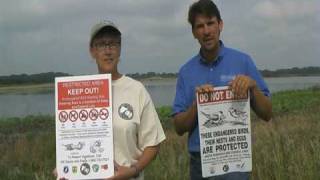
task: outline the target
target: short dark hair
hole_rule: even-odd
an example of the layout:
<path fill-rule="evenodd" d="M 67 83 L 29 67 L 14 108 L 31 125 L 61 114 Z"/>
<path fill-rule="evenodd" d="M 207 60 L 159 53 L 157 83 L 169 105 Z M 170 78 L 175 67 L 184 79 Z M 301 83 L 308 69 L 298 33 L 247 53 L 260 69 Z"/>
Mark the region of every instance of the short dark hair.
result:
<path fill-rule="evenodd" d="M 217 17 L 218 21 L 221 21 L 220 11 L 214 2 L 210 0 L 200 0 L 196 2 L 195 2 L 190 6 L 188 14 L 188 21 L 191 25 L 193 28 L 194 26 L 195 19 L 197 15 L 204 15 L 210 17 Z"/>
<path fill-rule="evenodd" d="M 121 32 L 117 29 L 113 27 L 109 26 L 107 26 L 105 27 L 100 30 L 93 36 L 90 46 L 91 47 L 93 46 L 93 42 L 98 39 L 105 37 L 109 37 L 114 38 L 118 40 L 119 40 L 119 41 L 121 45 Z"/>

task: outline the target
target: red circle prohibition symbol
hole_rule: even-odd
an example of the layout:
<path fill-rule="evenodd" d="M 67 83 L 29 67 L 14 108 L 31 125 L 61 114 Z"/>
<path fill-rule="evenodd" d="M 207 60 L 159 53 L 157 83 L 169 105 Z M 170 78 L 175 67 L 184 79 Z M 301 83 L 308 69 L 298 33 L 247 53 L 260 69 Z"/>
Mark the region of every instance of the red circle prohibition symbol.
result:
<path fill-rule="evenodd" d="M 97 120 L 98 116 L 99 116 L 99 112 L 95 109 L 91 109 L 89 113 L 89 118 L 94 121 Z"/>
<path fill-rule="evenodd" d="M 66 122 L 68 119 L 68 113 L 65 111 L 61 111 L 59 114 L 59 118 L 60 122 Z"/>
<path fill-rule="evenodd" d="M 102 108 L 101 110 L 100 108 L 99 116 L 102 120 L 106 120 L 108 118 L 109 114 L 109 113 L 108 109 L 104 108 Z"/>
<path fill-rule="evenodd" d="M 81 110 L 79 113 L 79 119 L 82 121 L 86 121 L 88 118 L 88 112 L 85 110 Z"/>
<path fill-rule="evenodd" d="M 78 113 L 74 110 L 73 110 L 69 112 L 69 119 L 73 122 L 75 122 L 78 118 Z"/>

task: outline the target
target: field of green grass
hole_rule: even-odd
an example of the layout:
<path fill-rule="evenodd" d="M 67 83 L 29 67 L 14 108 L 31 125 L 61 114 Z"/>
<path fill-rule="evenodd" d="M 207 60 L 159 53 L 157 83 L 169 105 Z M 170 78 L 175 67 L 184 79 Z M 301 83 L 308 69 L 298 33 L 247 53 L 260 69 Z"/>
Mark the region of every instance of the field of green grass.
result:
<path fill-rule="evenodd" d="M 256 118 L 254 114 L 252 115 L 253 147 L 253 170 L 251 179 L 258 180 L 311 180 L 320 179 L 320 88 L 314 88 L 309 90 L 289 91 L 281 92 L 274 94 L 272 98 L 274 115 L 271 122 L 265 122 Z M 55 146 L 54 123 L 54 117 L 50 116 L 28 116 L 24 118 L 8 118 L 0 119 L 0 179 L 11 180 L 47 180 L 54 179 L 51 173 L 55 165 Z M 157 109 L 167 137 L 167 140 L 161 145 L 161 149 L 159 155 L 145 171 L 145 180 L 181 180 L 188 179 L 189 170 L 187 149 L 186 145 L 187 139 L 186 135 L 179 137 L 174 131 L 169 116 L 171 112 L 170 107 L 162 107 Z"/>

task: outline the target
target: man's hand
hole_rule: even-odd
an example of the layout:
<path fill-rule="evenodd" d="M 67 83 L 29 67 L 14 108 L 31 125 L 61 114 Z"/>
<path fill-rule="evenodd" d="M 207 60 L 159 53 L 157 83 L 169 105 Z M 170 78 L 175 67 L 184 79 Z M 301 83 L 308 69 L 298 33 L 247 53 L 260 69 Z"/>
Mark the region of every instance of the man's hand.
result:
<path fill-rule="evenodd" d="M 197 94 L 197 93 L 212 92 L 214 89 L 213 85 L 209 84 L 206 84 L 196 87 L 195 93 Z"/>
<path fill-rule="evenodd" d="M 249 77 L 244 75 L 239 75 L 235 77 L 235 79 L 230 82 L 229 85 L 234 93 L 235 97 L 245 97 L 247 94 L 248 90 L 250 90 L 251 102 L 252 102 L 251 106 L 252 108 L 258 116 L 259 117 L 266 121 L 270 120 L 272 116 L 272 107 L 271 100 L 263 94 L 263 93 L 258 87 L 256 83 L 256 81 Z"/>
<path fill-rule="evenodd" d="M 196 123 L 195 118 L 196 120 L 197 111 L 197 107 L 196 98 L 193 102 L 185 112 L 181 112 L 175 115 L 174 118 L 174 123 L 175 129 L 178 134 L 178 135 L 182 135 L 186 132 L 190 132 L 194 127 Z M 214 88 L 213 85 L 209 84 L 205 84 L 195 88 L 195 96 L 197 93 L 212 92 Z"/>
<path fill-rule="evenodd" d="M 255 81 L 248 76 L 242 75 L 237 75 L 234 80 L 233 80 L 229 82 L 229 86 L 230 86 L 233 92 L 235 97 L 245 97 L 247 94 L 248 90 L 252 90 L 257 88 L 257 86 L 256 81 Z"/>

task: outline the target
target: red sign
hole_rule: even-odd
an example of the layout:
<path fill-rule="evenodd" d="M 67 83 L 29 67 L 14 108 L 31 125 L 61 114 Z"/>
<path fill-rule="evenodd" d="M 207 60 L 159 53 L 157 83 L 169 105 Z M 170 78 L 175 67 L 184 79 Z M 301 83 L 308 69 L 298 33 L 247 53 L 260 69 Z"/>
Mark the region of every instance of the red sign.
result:
<path fill-rule="evenodd" d="M 226 89 L 222 90 L 215 90 L 211 92 L 208 92 L 198 93 L 198 103 L 200 104 L 212 102 L 216 102 L 230 100 L 235 100 L 246 99 L 248 98 L 248 94 L 244 95 L 246 96 L 239 97 L 235 97 L 233 91 L 230 89 Z"/>
<path fill-rule="evenodd" d="M 71 109 L 87 108 L 102 107 L 109 107 L 110 104 L 109 99 L 109 84 L 108 80 L 87 80 L 83 81 L 60 82 L 58 82 L 58 110 Z"/>

